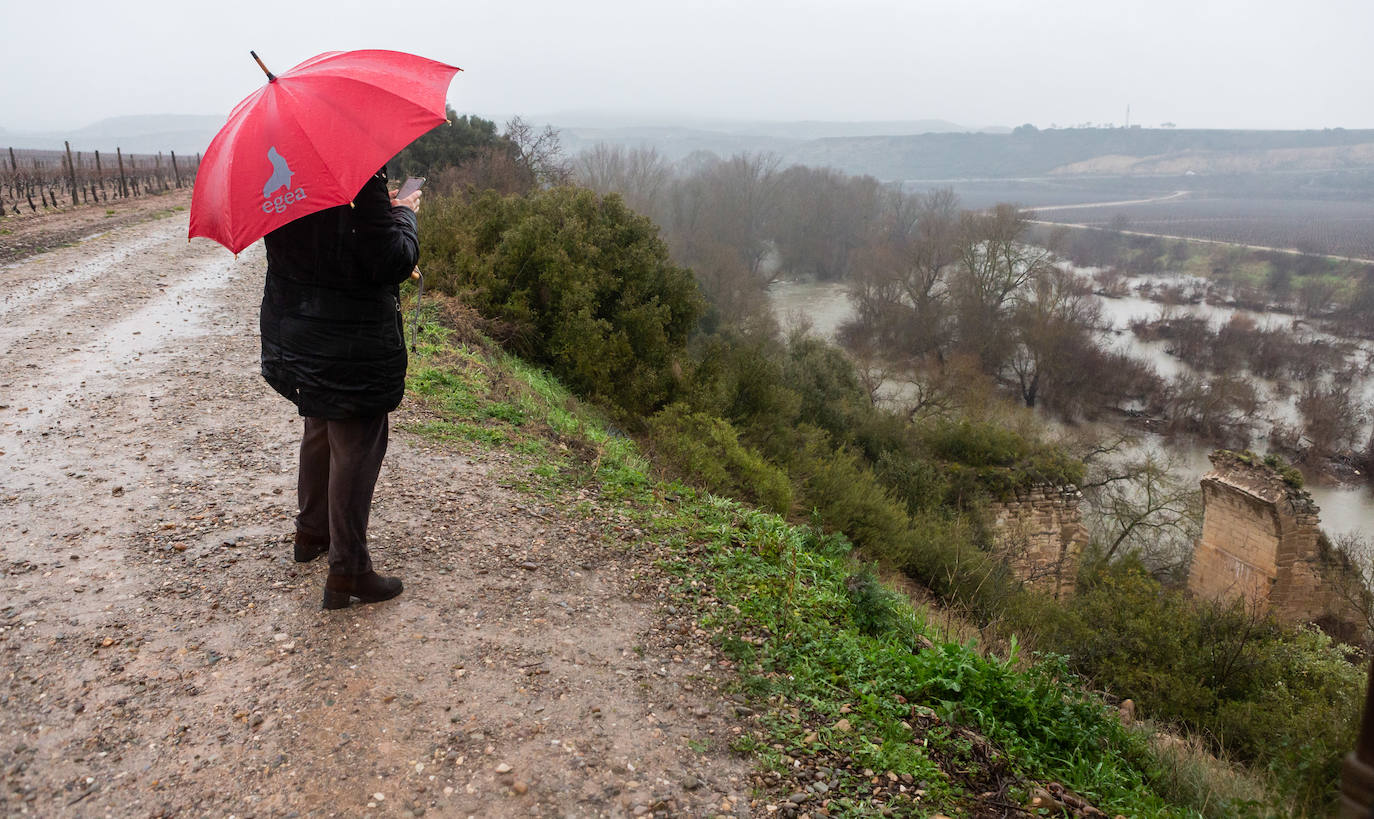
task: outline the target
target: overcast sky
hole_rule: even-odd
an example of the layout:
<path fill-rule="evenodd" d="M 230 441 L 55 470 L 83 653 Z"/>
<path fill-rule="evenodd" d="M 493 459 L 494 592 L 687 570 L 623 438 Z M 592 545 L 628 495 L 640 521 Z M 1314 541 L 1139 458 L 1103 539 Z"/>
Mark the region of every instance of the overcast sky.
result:
<path fill-rule="evenodd" d="M 112 115 L 165 113 L 224 114 L 265 79 L 247 55 L 254 48 L 278 73 L 323 50 L 390 47 L 462 66 L 448 97 L 456 109 L 492 118 L 587 110 L 744 119 L 878 120 L 940 118 L 971 126 L 1123 122 L 1129 103 L 1133 122 L 1149 126 L 1170 120 L 1182 127 L 1303 128 L 1374 127 L 1374 47 L 1374 3 L 1369 0 L 959 0 L 634 0 L 420 0 L 397 3 L 389 15 L 382 3 L 303 0 L 194 2 L 52 3 L 0 0 L 0 24 L 7 33 L 0 57 L 0 128 L 15 130 L 75 128 Z"/>

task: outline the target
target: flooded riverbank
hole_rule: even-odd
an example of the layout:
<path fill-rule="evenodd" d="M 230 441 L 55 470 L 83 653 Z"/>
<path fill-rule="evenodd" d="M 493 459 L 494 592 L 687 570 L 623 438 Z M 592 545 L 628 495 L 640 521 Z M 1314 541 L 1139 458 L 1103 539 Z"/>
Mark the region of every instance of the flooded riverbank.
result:
<path fill-rule="evenodd" d="M 1104 326 L 1100 339 L 1104 347 L 1127 354 L 1153 365 L 1163 378 L 1171 378 L 1191 371 L 1187 364 L 1167 352 L 1167 342 L 1141 340 L 1130 331 L 1130 321 L 1157 318 L 1165 305 L 1134 295 L 1121 298 L 1094 297 L 1099 304 Z M 804 316 L 815 334 L 834 341 L 839 327 L 854 314 L 843 283 L 776 282 L 768 293 L 775 314 L 785 327 L 792 316 Z M 1332 537 L 1351 534 L 1374 541 L 1374 491 L 1368 485 L 1324 485 L 1309 479 L 1307 488 L 1320 508 L 1323 528 Z M 1144 432 L 1139 443 L 1170 455 L 1177 466 L 1176 476 L 1195 484 L 1210 467 L 1207 457 L 1213 448 L 1193 441 Z M 1279 389 L 1277 384 L 1255 379 L 1263 401 L 1252 448 L 1262 452 L 1266 450 L 1267 437 L 1275 421 L 1292 424 L 1297 418 L 1295 391 Z M 1256 326 L 1267 329 L 1291 328 L 1293 316 L 1256 312 L 1201 303 L 1168 307 L 1171 311 L 1205 318 L 1217 327 L 1239 312 L 1255 321 Z M 1374 378 L 1364 377 L 1356 387 L 1363 407 L 1374 405 Z M 1374 360 L 1374 346 L 1366 341 L 1356 341 L 1363 364 Z M 1300 331 L 1315 338 L 1333 338 L 1303 325 Z M 1158 277 L 1158 283 L 1177 284 L 1178 279 Z"/>

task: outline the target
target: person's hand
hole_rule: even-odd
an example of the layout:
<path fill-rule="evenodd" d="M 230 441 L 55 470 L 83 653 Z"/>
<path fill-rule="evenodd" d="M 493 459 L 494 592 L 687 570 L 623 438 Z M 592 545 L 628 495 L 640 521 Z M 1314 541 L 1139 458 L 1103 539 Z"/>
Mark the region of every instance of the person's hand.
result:
<path fill-rule="evenodd" d="M 394 207 L 405 207 L 411 209 L 414 213 L 418 214 L 419 207 L 422 190 L 417 190 L 404 199 L 397 199 L 398 190 L 392 190 L 389 192 L 391 199 L 391 205 Z"/>

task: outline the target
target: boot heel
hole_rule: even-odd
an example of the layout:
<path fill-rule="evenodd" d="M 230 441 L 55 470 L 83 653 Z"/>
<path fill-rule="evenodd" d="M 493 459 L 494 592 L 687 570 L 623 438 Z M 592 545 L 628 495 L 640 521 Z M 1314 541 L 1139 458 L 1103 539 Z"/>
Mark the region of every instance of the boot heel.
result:
<path fill-rule="evenodd" d="M 351 600 L 350 592 L 333 590 L 326 588 L 323 594 L 322 608 L 326 610 L 335 610 L 349 607 Z"/>

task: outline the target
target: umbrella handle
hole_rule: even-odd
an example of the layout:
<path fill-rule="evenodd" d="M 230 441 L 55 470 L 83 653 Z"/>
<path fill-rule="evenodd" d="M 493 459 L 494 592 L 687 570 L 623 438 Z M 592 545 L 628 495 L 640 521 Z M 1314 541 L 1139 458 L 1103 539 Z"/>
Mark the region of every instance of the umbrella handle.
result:
<path fill-rule="evenodd" d="M 275 82 L 277 78 L 265 65 L 263 62 L 254 51 L 250 50 L 250 54 L 265 74 L 270 82 Z"/>
<path fill-rule="evenodd" d="M 416 352 L 418 344 L 418 325 L 420 314 L 421 301 L 424 290 L 424 278 L 422 273 L 417 266 L 412 272 L 411 279 L 418 281 L 418 288 L 413 319 L 411 353 Z"/>

